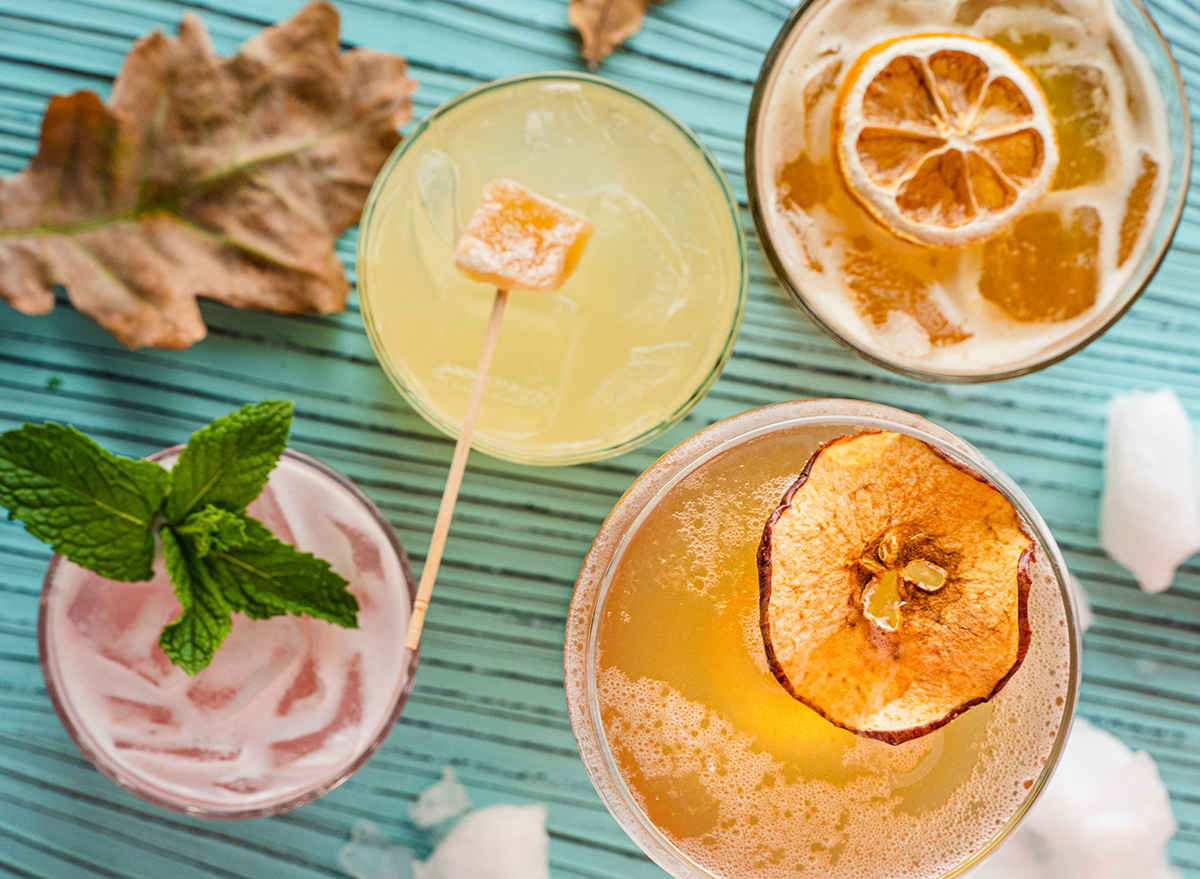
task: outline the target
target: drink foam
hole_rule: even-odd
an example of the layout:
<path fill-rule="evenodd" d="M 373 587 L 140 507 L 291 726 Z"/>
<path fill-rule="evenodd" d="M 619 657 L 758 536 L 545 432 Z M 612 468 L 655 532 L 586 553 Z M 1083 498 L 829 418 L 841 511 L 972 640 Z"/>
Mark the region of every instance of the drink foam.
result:
<path fill-rule="evenodd" d="M 1029 607 L 1035 635 L 1023 665 L 992 703 L 971 710 L 992 712 L 970 776 L 937 808 L 909 813 L 896 792 L 938 768 L 945 739 L 937 732 L 898 747 L 860 738 L 841 757 L 852 778 L 844 784 L 804 777 L 805 767 L 782 764 L 751 734 L 660 680 L 630 677 L 614 665 L 598 673 L 597 691 L 610 747 L 633 766 L 643 782 L 628 787 L 634 802 L 647 815 L 659 808 L 640 791 L 656 780 L 685 780 L 690 809 L 714 809 L 713 830 L 698 837 L 681 837 L 659 828 L 676 847 L 714 876 L 765 879 L 814 875 L 860 879 L 934 879 L 970 860 L 996 837 L 1027 800 L 1055 744 L 1068 690 L 1068 635 L 1061 595 L 1047 564 L 1035 567 Z"/>
<path fill-rule="evenodd" d="M 771 240 L 786 270 L 809 303 L 842 332 L 869 349 L 885 349 L 887 358 L 915 367 L 965 374 L 1014 368 L 1081 341 L 1118 306 L 1136 273 L 1145 272 L 1150 233 L 1166 199 L 1165 170 L 1171 158 L 1164 104 L 1148 62 L 1110 0 L 1046 0 L 1042 2 L 1003 2 L 992 0 L 893 0 L 882 6 L 873 0 L 826 0 L 811 6 L 784 48 L 763 98 L 756 138 L 758 190 Z M 1071 100 L 1083 103 L 1059 128 L 1081 139 L 1071 154 L 1102 166 L 1098 175 L 1081 172 L 1075 159 L 1061 164 L 1054 188 L 1031 212 L 1050 211 L 1079 222 L 1085 239 L 1092 233 L 1092 210 L 1101 219 L 1096 237 L 1099 284 L 1094 304 L 1069 319 L 1022 322 L 1011 318 L 979 293 L 985 243 L 949 251 L 936 251 L 893 238 L 865 214 L 844 189 L 830 160 L 833 100 L 846 70 L 864 50 L 888 39 L 921 32 L 959 32 L 989 38 L 1009 48 L 1043 81 L 1071 91 Z M 1122 226 L 1128 200 L 1138 185 L 1144 155 L 1157 163 L 1158 172 L 1145 199 L 1147 223 L 1135 240 L 1123 241 Z M 931 317 L 923 322 L 896 307 L 884 318 L 864 314 L 854 296 L 908 295 L 917 289 Z M 779 186 L 783 171 L 799 157 L 807 162 L 791 188 Z M 948 336 L 939 339 L 931 328 L 940 320 Z"/>
<path fill-rule="evenodd" d="M 1034 555 L 1028 610 L 1033 636 L 1023 663 L 1000 693 L 933 733 L 897 746 L 843 733 L 786 697 L 786 716 L 766 701 L 783 693 L 768 669 L 755 605 L 757 573 L 752 554 L 765 519 L 817 443 L 845 431 L 829 427 L 799 438 L 775 435 L 752 440 L 694 472 L 660 500 L 623 552 L 602 608 L 595 684 L 604 744 L 614 756 L 624 797 L 655 831 L 708 874 L 726 879 L 822 876 L 861 879 L 933 879 L 971 860 L 999 836 L 1028 802 L 1061 735 L 1071 693 L 1071 636 L 1061 587 L 1042 549 Z M 733 641 L 702 628 L 704 616 L 733 615 Z M 652 632 L 671 631 L 682 646 L 667 652 L 646 642 Z M 638 610 L 676 614 L 674 619 L 637 622 Z M 664 593 L 658 603 L 631 604 L 626 598 L 649 592 Z M 810 738 L 792 748 L 787 735 Z M 796 724 L 797 710 L 809 719 Z"/>

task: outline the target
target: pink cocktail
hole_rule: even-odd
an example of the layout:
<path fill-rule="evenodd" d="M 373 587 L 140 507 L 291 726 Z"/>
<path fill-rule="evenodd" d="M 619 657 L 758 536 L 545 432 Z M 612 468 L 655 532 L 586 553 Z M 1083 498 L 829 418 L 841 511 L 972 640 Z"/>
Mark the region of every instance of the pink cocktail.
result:
<path fill-rule="evenodd" d="M 159 558 L 153 581 L 127 584 L 108 580 L 55 556 L 45 578 L 39 616 L 40 659 L 48 690 L 60 718 L 83 752 L 104 774 L 143 799 L 172 809 L 206 817 L 254 817 L 282 812 L 314 799 L 342 782 L 375 751 L 395 721 L 411 687 L 418 657 L 403 644 L 416 587 L 407 559 L 382 513 L 351 482 L 314 459 L 287 450 L 260 496 L 248 509 L 282 540 L 327 560 L 348 582 L 360 605 L 357 629 L 345 629 L 318 619 L 288 615 L 257 621 L 235 613 L 231 633 L 208 667 L 192 678 L 170 662 L 157 643 L 163 627 L 180 609 Z M 173 448 L 153 457 L 169 467 L 178 452 Z"/>

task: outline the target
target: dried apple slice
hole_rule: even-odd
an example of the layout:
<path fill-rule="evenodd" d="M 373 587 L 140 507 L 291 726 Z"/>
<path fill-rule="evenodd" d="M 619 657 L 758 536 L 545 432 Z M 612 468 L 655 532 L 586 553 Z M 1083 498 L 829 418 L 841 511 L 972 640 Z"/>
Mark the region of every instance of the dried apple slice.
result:
<path fill-rule="evenodd" d="M 911 436 L 887 431 L 861 433 L 832 440 L 815 453 L 766 524 L 759 554 L 761 628 L 769 664 L 780 683 L 795 697 L 839 727 L 896 745 L 936 730 L 967 709 L 993 697 L 1019 667 L 1031 639 L 1027 605 L 1034 545 L 1011 502 L 985 478 Z"/>

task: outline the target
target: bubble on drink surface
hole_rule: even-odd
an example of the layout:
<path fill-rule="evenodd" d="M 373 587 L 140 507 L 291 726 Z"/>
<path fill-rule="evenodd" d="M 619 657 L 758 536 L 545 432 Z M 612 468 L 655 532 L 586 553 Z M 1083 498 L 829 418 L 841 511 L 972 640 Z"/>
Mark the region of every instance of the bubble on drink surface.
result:
<path fill-rule="evenodd" d="M 427 828 L 468 811 L 471 805 L 466 789 L 458 782 L 453 767 L 447 766 L 443 768 L 441 780 L 420 793 L 408 812 L 410 818 L 418 827 Z"/>
<path fill-rule="evenodd" d="M 1144 752 L 1134 752 L 1113 735 L 1080 718 L 1076 720 L 1055 774 L 1014 835 L 989 860 L 968 875 L 973 879 L 1169 879 L 1180 876 L 1169 864 L 1165 845 L 1177 829 L 1167 792 L 1153 758 Z"/>
<path fill-rule="evenodd" d="M 435 849 L 428 859 L 414 864 L 414 879 L 549 879 L 549 838 L 546 828 L 546 808 L 540 805 L 496 805 L 470 813 L 461 819 Z"/>
<path fill-rule="evenodd" d="M 1167 590 L 1178 566 L 1200 548 L 1200 475 L 1197 467 L 1192 426 L 1175 391 L 1164 389 L 1152 392 L 1136 391 L 1116 395 L 1109 403 L 1105 456 L 1105 477 L 1100 516 L 1100 542 L 1105 551 L 1134 575 L 1141 587 L 1150 593 Z"/>
<path fill-rule="evenodd" d="M 413 879 L 414 853 L 410 848 L 393 844 L 376 824 L 361 818 L 351 828 L 351 840 L 340 849 L 337 858 L 339 865 L 355 879 Z"/>

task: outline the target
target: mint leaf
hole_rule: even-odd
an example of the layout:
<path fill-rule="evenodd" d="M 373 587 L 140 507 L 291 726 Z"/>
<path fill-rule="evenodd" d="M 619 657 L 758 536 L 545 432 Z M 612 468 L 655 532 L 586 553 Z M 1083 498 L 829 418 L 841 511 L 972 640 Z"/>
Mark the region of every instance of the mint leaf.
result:
<path fill-rule="evenodd" d="M 209 559 L 215 558 L 228 567 L 225 572 L 243 593 L 240 600 L 226 592 L 227 599 L 237 610 L 241 599 L 252 607 L 268 607 L 277 612 L 302 613 L 348 628 L 356 628 L 359 605 L 354 595 L 347 589 L 348 583 L 323 560 L 280 541 L 258 520 L 246 516 L 246 544 L 210 554 Z"/>
<path fill-rule="evenodd" d="M 138 581 L 151 579 L 155 545 L 153 526 L 171 484 L 171 475 L 156 463 L 117 457 L 71 427 L 49 422 L 40 426 L 28 424 L 0 435 L 0 504 L 9 509 L 9 518 L 22 520 L 29 532 L 78 565 L 115 580 Z"/>
<path fill-rule="evenodd" d="M 347 581 L 331 569 L 328 563 L 278 540 L 263 523 L 249 517 L 210 506 L 189 516 L 182 526 L 168 526 L 162 531 L 168 571 L 184 612 L 163 631 L 160 643 L 170 659 L 192 676 L 205 667 L 231 627 L 230 612 L 239 611 L 254 619 L 304 613 L 349 628 L 357 627 L 358 600 L 347 590 Z"/>
<path fill-rule="evenodd" d="M 209 505 L 240 512 L 261 493 L 269 475 L 286 446 L 294 405 L 291 401 L 266 401 L 258 404 L 251 404 L 218 419 L 194 433 L 181 453 L 172 473 L 172 490 L 167 502 L 166 517 L 171 524 L 180 524 L 193 512 Z"/>
<path fill-rule="evenodd" d="M 197 557 L 204 558 L 214 546 L 218 549 L 227 549 L 237 547 L 246 543 L 245 522 L 241 515 L 217 507 L 210 504 L 203 509 L 190 514 L 181 525 L 172 527 L 176 537 L 187 535 L 192 541 Z"/>
<path fill-rule="evenodd" d="M 206 566 L 185 543 L 178 540 L 169 528 L 163 528 L 162 535 L 166 567 L 182 609 L 181 615 L 165 627 L 160 637 L 159 644 L 171 661 L 193 676 L 210 664 L 213 654 L 231 630 L 232 622 L 230 608 Z"/>

